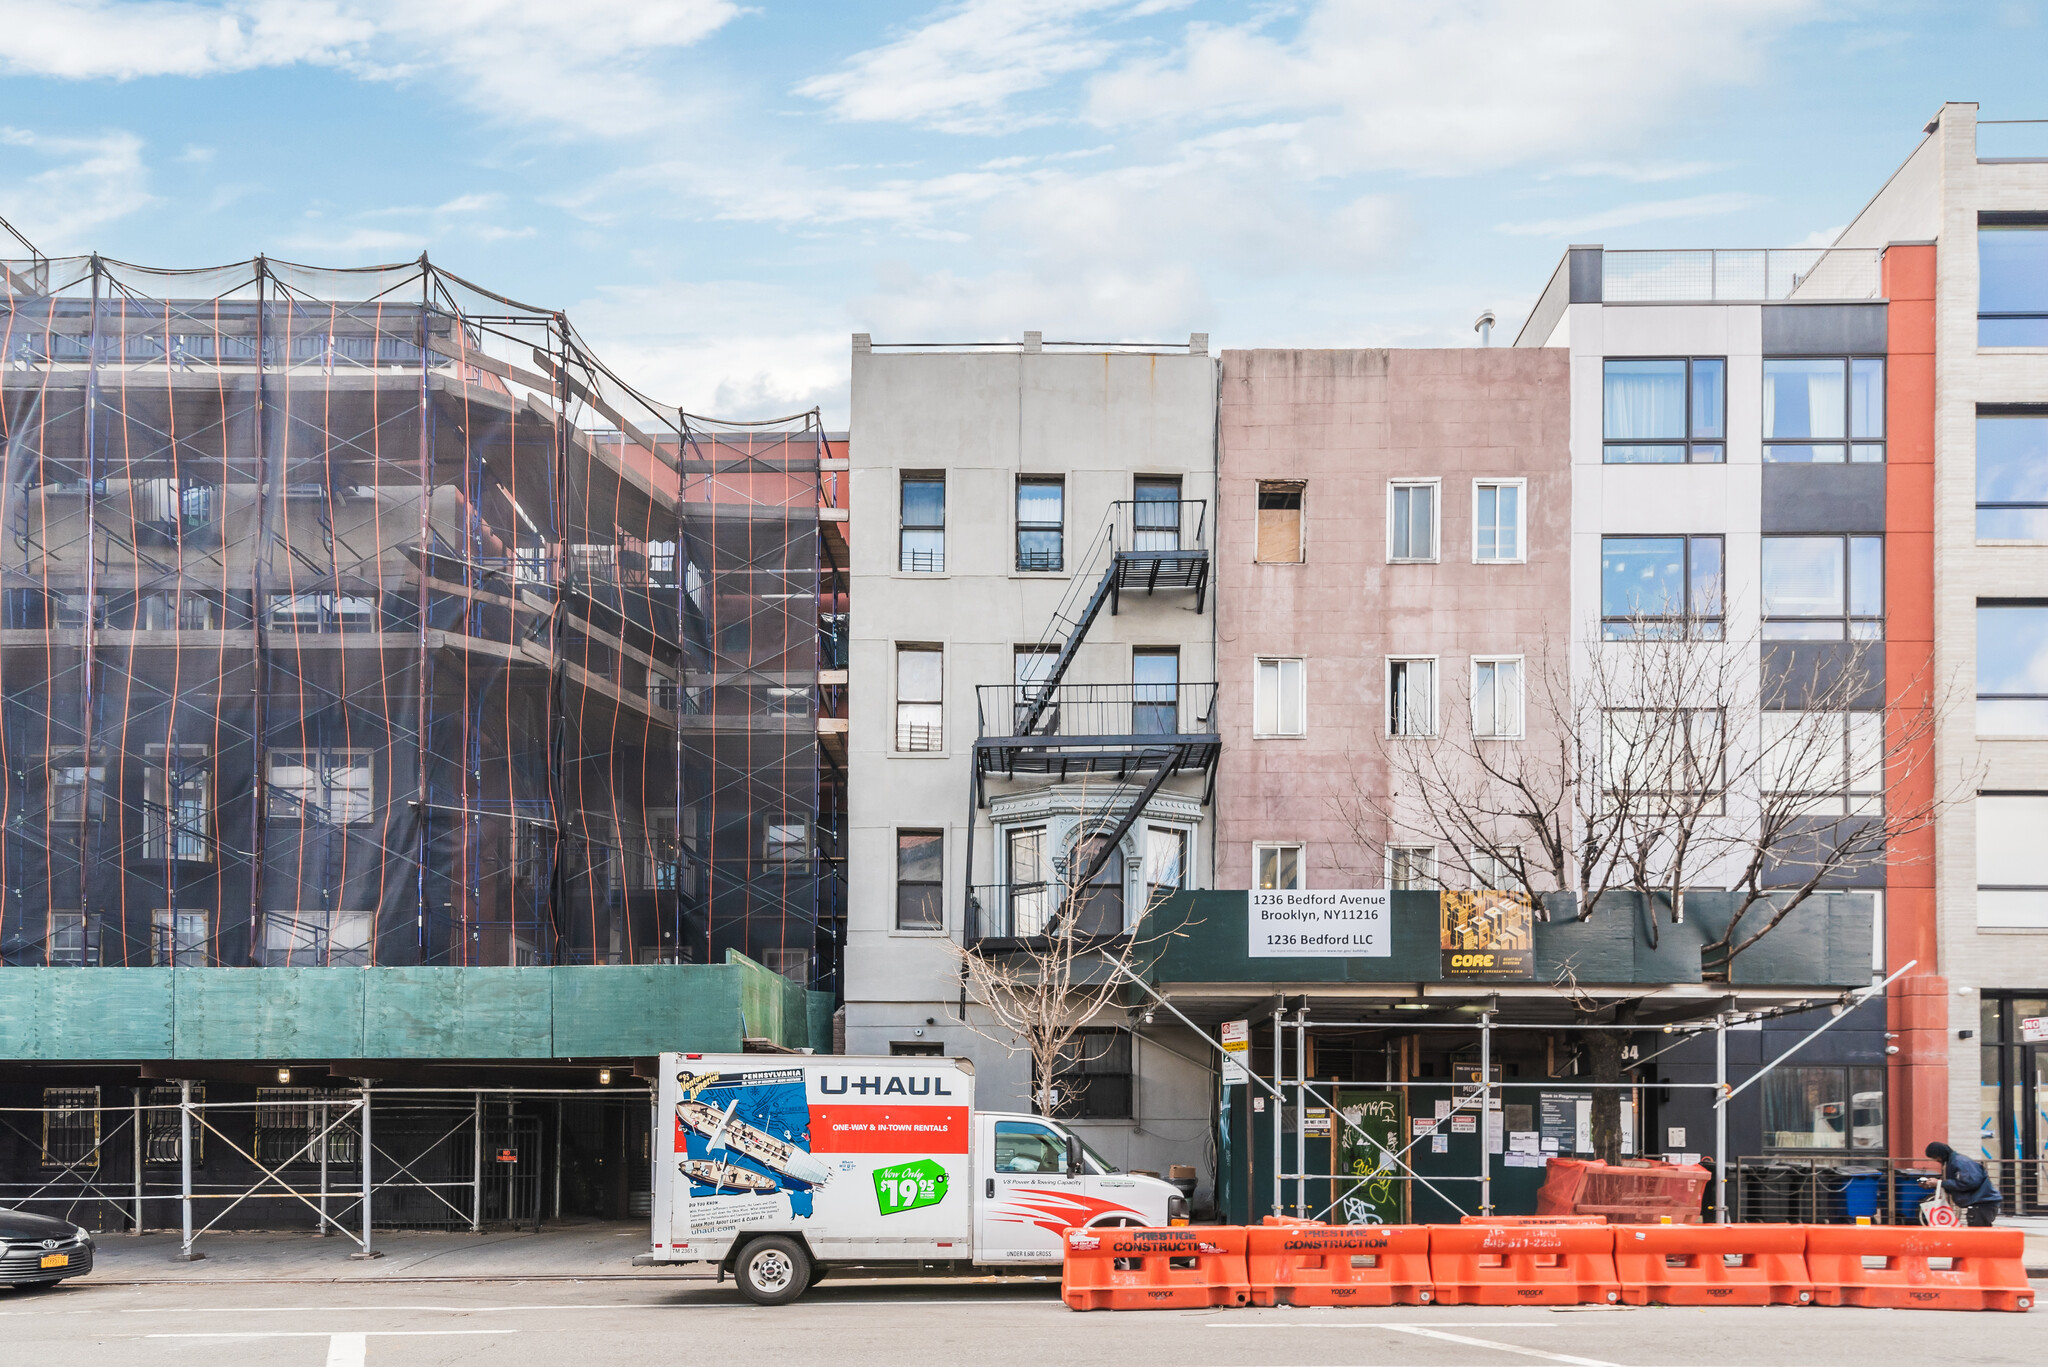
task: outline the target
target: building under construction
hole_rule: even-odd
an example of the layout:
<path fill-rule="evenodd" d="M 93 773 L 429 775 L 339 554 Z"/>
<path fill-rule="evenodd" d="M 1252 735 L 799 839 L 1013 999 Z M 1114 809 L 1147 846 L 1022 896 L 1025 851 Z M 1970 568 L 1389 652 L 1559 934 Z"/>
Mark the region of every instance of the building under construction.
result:
<path fill-rule="evenodd" d="M 209 271 L 155 271 L 89 257 L 5 262 L 0 515 L 0 964 L 84 972 L 0 977 L 0 1054 L 12 1107 L 41 1106 L 36 1083 L 77 1089 L 296 1062 L 305 1081 L 370 1076 L 474 1084 L 523 1070 L 646 1057 L 664 1048 L 808 1045 L 837 973 L 839 783 L 820 764 L 820 681 L 845 617 L 843 536 L 831 512 L 836 456 L 814 413 L 767 425 L 709 423 L 644 399 L 602 367 L 562 313 L 515 304 L 428 264 L 324 271 L 264 259 Z M 28 1124 L 0 1138 L 0 1174 L 13 1181 L 59 1160 Z M 693 964 L 746 975 L 745 984 L 678 972 Z M 725 992 L 740 1008 L 699 1010 Z"/>

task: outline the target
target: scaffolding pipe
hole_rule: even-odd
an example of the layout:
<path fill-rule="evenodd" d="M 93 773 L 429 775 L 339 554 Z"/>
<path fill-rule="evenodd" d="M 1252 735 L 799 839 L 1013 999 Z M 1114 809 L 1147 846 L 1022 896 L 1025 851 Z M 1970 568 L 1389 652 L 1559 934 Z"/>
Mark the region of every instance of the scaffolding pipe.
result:
<path fill-rule="evenodd" d="M 188 1261 L 204 1257 L 193 1249 L 192 1184 L 192 1133 L 191 1084 L 189 1079 L 181 1079 L 180 1084 L 180 1136 L 182 1237 L 179 1258 Z"/>
<path fill-rule="evenodd" d="M 1306 1215 L 1307 1206 L 1306 1185 L 1306 1152 L 1308 1075 L 1307 1024 L 1307 999 L 1303 996 L 1296 1012 L 1296 1075 L 1297 1079 L 1295 1103 L 1296 1133 L 1295 1196 L 1294 1214 L 1298 1217 Z"/>
<path fill-rule="evenodd" d="M 372 1157 L 373 1149 L 371 1085 L 366 1078 L 361 1084 L 361 1120 L 360 1124 L 361 1156 L 360 1194 L 362 1231 L 359 1250 L 349 1256 L 354 1260 L 376 1259 L 383 1255 L 373 1249 L 372 1210 Z"/>
<path fill-rule="evenodd" d="M 1481 1110 L 1477 1128 L 1479 1132 L 1480 1197 L 1480 1215 L 1492 1215 L 1490 1142 L 1492 1130 L 1491 1041 L 1491 1012 L 1481 1014 L 1481 1060 L 1480 1064 Z"/>
<path fill-rule="evenodd" d="M 1714 1199 L 1717 1224 L 1728 1224 L 1725 1179 L 1727 1160 L 1727 1110 L 1718 1100 L 1728 1094 L 1727 1073 L 1726 1014 L 1717 1018 L 1715 1037 L 1716 1094 L 1714 1143 L 1715 1149 Z"/>
<path fill-rule="evenodd" d="M 1845 1009 L 1816 1028 L 1741 1084 L 1730 1090 L 1724 1090 L 1716 1102 L 1717 1108 L 1725 1108 L 1726 1103 L 1768 1074 L 1819 1035 L 1848 1017 L 1850 1011 L 1869 1000 L 1917 965 L 1917 959 L 1909 962 L 1880 982 L 1851 995 L 1853 1000 L 1845 1004 Z"/>
<path fill-rule="evenodd" d="M 133 1217 L 131 1233 L 137 1236 L 141 1234 L 143 1226 L 144 1157 L 142 1087 L 131 1088 L 132 1105 L 133 1195 Z"/>
<path fill-rule="evenodd" d="M 320 1186 L 318 1202 L 318 1223 L 315 1237 L 328 1238 L 329 1156 L 330 1140 L 328 1132 L 330 1127 L 329 1103 L 323 1098 L 319 1103 L 319 1172 Z"/>
<path fill-rule="evenodd" d="M 1274 1085 L 1270 1089 L 1274 1095 L 1274 1216 L 1286 1211 L 1286 1190 L 1279 1171 L 1287 1167 L 1281 1146 L 1287 1142 L 1282 1129 L 1286 1104 L 1286 997 L 1274 1002 Z"/>
<path fill-rule="evenodd" d="M 473 1092 L 472 1147 L 472 1206 L 470 1220 L 471 1233 L 480 1233 L 482 1192 L 482 1173 L 483 1155 L 482 1132 L 482 1091 Z"/>
<path fill-rule="evenodd" d="M 558 1099 L 556 1113 L 553 1196 L 553 1215 L 558 1221 L 561 1217 L 561 1196 L 562 1192 L 564 1115 L 566 1103 Z"/>

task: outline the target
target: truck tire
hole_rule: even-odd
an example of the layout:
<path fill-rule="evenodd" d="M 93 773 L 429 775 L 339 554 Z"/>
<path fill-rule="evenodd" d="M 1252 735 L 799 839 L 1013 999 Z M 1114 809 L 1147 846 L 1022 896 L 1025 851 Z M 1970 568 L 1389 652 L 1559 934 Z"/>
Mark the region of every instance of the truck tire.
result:
<path fill-rule="evenodd" d="M 756 1305 L 771 1306 L 787 1304 L 798 1298 L 810 1286 L 811 1261 L 801 1242 L 783 1235 L 766 1235 L 752 1241 L 744 1247 L 734 1264 L 735 1278 L 743 1294 Z"/>

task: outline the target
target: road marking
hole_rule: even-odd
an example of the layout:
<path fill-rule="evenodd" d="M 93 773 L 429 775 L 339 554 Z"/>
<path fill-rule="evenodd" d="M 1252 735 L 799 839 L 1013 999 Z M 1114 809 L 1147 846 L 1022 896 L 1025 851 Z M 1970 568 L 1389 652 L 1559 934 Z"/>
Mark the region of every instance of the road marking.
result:
<path fill-rule="evenodd" d="M 1345 1318 L 1318 1318 L 1312 1320 L 1290 1319 L 1271 1319 L 1212 1323 L 1207 1327 L 1217 1329 L 1302 1329 L 1309 1328 L 1354 1329 L 1360 1327 L 1400 1329 L 1409 1327 L 1432 1328 L 1436 1326 L 1411 1325 L 1407 1322 L 1375 1321 L 1355 1318 L 1356 1308 L 1347 1308 Z M 1490 1328 L 1541 1329 L 1565 1327 L 1554 1321 L 1444 1321 L 1455 1328 Z"/>
<path fill-rule="evenodd" d="M 408 1304 L 205 1307 L 121 1307 L 118 1314 L 212 1314 L 404 1312 L 467 1314 L 498 1312 L 620 1311 L 635 1310 L 683 1311 L 750 1311 L 764 1309 L 748 1303 L 663 1302 L 659 1303 L 557 1303 L 454 1305 L 424 1305 Z M 778 1310 L 880 1306 L 949 1306 L 1004 1305 L 1063 1307 L 1056 1298 L 1020 1296 L 910 1300 L 904 1299 L 847 1300 L 835 1299 L 810 1299 Z M 41 1312 L 2 1312 L 16 1315 L 106 1313 L 97 1309 L 90 1311 Z"/>
<path fill-rule="evenodd" d="M 327 1331 L 239 1331 L 158 1333 L 139 1336 L 151 1339 L 205 1339 L 305 1338 L 423 1336 L 509 1335 L 520 1331 L 508 1329 L 465 1329 L 460 1330 L 408 1331 L 348 1331 L 338 1334 Z"/>
<path fill-rule="evenodd" d="M 365 1367 L 367 1347 L 367 1333 L 339 1333 L 330 1336 L 327 1360 L 327 1367 Z"/>
<path fill-rule="evenodd" d="M 1579 1367 L 1617 1367 L 1617 1364 L 1588 1358 L 1556 1353 L 1495 1341 L 1460 1335 L 1418 1325 L 1391 1323 L 1378 1326 L 1405 1333 L 1437 1340 L 1484 1348 Z"/>

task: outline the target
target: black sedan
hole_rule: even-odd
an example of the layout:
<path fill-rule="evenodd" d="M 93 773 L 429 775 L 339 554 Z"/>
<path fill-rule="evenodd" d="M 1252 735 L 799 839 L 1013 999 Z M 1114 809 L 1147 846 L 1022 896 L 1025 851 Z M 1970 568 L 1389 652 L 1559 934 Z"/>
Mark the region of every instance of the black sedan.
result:
<path fill-rule="evenodd" d="M 22 1288 L 45 1286 L 92 1271 L 95 1248 L 92 1236 L 82 1228 L 59 1219 L 16 1210 L 0 1209 L 0 1283 Z"/>

